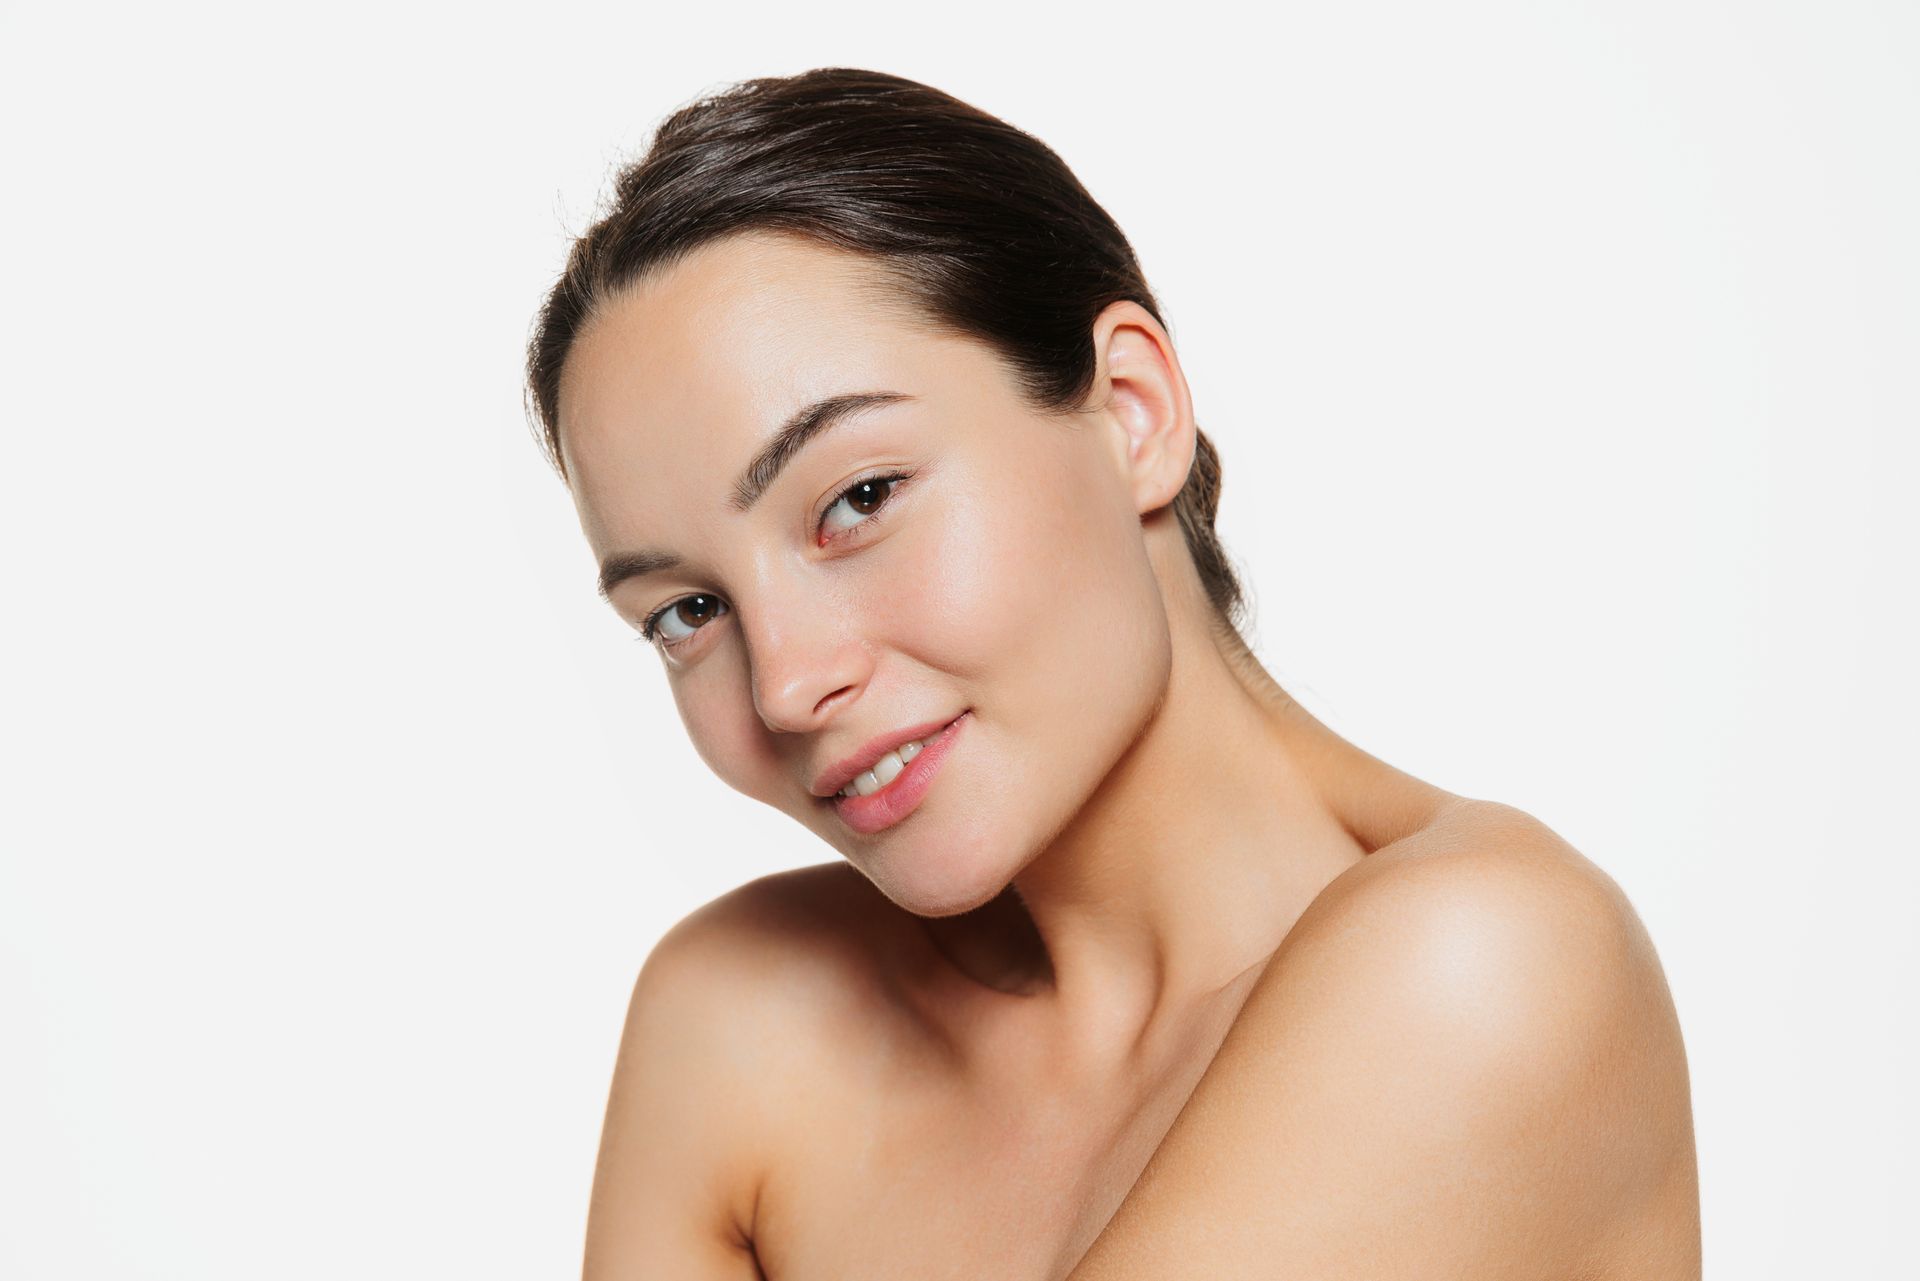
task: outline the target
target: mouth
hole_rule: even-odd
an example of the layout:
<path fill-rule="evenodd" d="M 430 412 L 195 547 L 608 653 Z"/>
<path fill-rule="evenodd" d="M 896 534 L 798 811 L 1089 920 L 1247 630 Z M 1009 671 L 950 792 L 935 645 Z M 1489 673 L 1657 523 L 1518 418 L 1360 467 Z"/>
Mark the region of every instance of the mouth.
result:
<path fill-rule="evenodd" d="M 933 735 L 921 741 L 919 749 L 903 760 L 900 753 L 890 752 L 852 784 L 853 794 L 844 791 L 818 800 L 829 806 L 849 827 L 862 834 L 872 834 L 899 823 L 912 813 L 926 796 L 942 763 L 972 715 L 969 708 Z M 862 784 L 875 789 L 861 795 L 858 789 Z M 873 787 L 884 776 L 887 781 Z"/>

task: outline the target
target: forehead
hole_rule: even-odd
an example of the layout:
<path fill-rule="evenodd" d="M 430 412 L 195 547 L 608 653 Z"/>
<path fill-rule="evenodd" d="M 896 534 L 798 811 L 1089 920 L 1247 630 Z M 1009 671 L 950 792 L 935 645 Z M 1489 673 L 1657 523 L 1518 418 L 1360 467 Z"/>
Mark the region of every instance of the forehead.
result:
<path fill-rule="evenodd" d="M 560 401 L 560 448 L 590 537 L 599 545 L 594 526 L 619 525 L 623 497 L 632 498 L 669 478 L 731 474 L 795 407 L 823 397 L 860 391 L 895 390 L 922 396 L 986 372 L 978 345 L 933 332 L 893 295 L 872 261 L 790 236 L 754 233 L 716 241 L 604 303 L 577 337 L 563 370 Z"/>

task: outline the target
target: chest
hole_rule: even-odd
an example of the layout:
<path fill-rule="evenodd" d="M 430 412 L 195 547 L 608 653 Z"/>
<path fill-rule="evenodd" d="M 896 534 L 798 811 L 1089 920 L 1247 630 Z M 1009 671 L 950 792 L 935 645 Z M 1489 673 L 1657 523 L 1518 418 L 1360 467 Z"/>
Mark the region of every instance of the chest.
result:
<path fill-rule="evenodd" d="M 1198 1053 L 1174 1066 L 1154 1088 L 1125 1097 L 982 1087 L 933 1075 L 892 1081 L 889 1088 L 827 1100 L 767 1182 L 754 1246 L 768 1281 L 879 1281 L 904 1277 L 1057 1281 L 1080 1259 L 1128 1193 L 1202 1074 L 1210 1054 Z"/>

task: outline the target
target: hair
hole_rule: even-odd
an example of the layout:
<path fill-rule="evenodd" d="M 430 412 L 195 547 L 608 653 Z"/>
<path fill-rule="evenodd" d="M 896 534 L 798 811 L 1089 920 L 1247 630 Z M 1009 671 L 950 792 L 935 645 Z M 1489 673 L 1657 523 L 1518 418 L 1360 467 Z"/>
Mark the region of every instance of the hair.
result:
<path fill-rule="evenodd" d="M 567 481 L 559 443 L 559 392 L 562 369 L 573 343 L 601 306 L 622 290 L 722 236 L 752 230 L 790 233 L 874 260 L 883 287 L 930 327 L 979 340 L 1006 362 L 1029 405 L 1046 415 L 1079 411 L 1098 367 L 1090 333 L 1096 317 L 1115 301 L 1132 300 L 1166 326 L 1126 236 L 1053 150 L 1033 136 L 941 91 L 905 78 L 863 69 L 830 66 L 788 77 L 747 79 L 683 105 L 660 124 L 645 155 L 617 171 L 612 207 L 571 245 L 564 270 L 539 310 L 526 355 L 529 398 L 548 462 Z M 1246 656 L 1244 591 L 1214 528 L 1221 488 L 1221 461 L 1205 433 L 1199 431 L 1190 473 L 1171 506 L 1216 618 L 1215 632 Z"/>

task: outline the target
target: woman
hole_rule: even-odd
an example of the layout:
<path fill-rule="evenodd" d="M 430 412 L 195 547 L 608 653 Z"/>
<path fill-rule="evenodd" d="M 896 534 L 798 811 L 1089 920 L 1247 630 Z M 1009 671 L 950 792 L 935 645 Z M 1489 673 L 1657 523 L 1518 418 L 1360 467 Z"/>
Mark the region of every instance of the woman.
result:
<path fill-rule="evenodd" d="M 1339 738 L 1270 679 L 1239 634 L 1240 588 L 1212 528 L 1221 467 L 1197 425 L 1180 361 L 1125 237 L 1049 148 L 925 85 L 869 71 L 826 69 L 737 86 L 677 112 L 618 182 L 616 206 L 575 245 L 529 344 L 530 395 L 615 609 L 658 649 L 691 741 L 723 781 L 810 827 L 843 859 L 759 879 L 690 914 L 659 941 L 639 976 L 615 1073 L 587 1233 L 587 1276 L 703 1278 L 1697 1277 L 1698 1204 L 1686 1066 L 1672 1004 L 1652 945 L 1616 883 L 1527 814 L 1413 779 Z"/>

